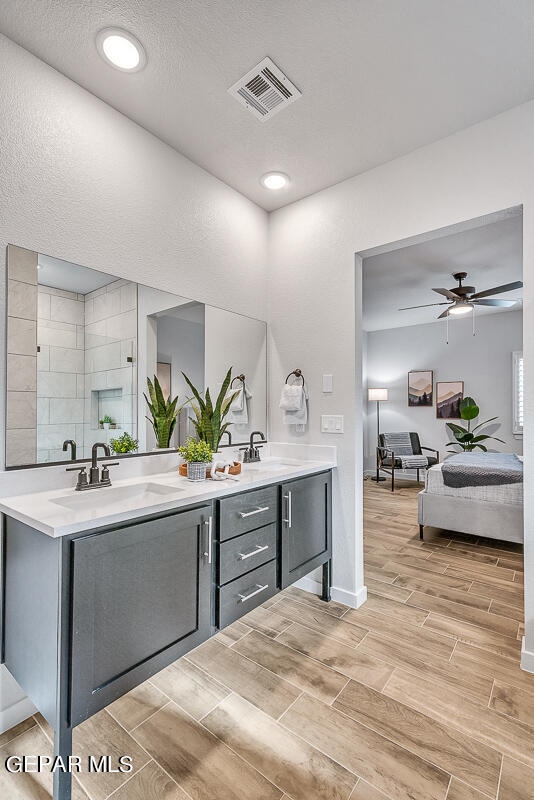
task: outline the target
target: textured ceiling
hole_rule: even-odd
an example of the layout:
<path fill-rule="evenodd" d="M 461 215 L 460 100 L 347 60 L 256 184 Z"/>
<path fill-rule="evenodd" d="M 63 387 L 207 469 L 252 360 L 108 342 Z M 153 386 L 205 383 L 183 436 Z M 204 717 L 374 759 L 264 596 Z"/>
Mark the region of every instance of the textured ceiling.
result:
<path fill-rule="evenodd" d="M 534 97 L 534 3 L 530 0 L 286 0 L 203 0 L 1 0 L 0 5 L 0 31 L 268 210 L 273 209 L 476 123 Z M 267 55 L 272 58 L 303 93 L 302 99 L 262 124 L 227 94 L 227 88 Z M 149 63 L 142 72 L 127 74 L 114 70 L 100 59 L 95 48 L 95 34 L 104 26 L 122 26 L 138 36 L 146 48 Z M 268 170 L 282 170 L 293 178 L 289 188 L 275 194 L 259 185 L 259 177 Z"/>
<path fill-rule="evenodd" d="M 469 274 L 465 285 L 473 285 L 479 291 L 522 279 L 522 216 L 515 216 L 504 220 L 364 259 L 363 266 L 363 328 L 368 331 L 379 330 L 433 322 L 446 307 L 440 306 L 399 312 L 399 308 L 447 300 L 432 291 L 432 287 L 451 289 L 456 285 L 451 273 L 465 271 Z M 522 298 L 523 290 L 515 290 L 495 297 L 511 300 Z M 478 306 L 475 314 L 501 313 L 507 310 Z M 438 324 L 446 324 L 443 319 Z"/>

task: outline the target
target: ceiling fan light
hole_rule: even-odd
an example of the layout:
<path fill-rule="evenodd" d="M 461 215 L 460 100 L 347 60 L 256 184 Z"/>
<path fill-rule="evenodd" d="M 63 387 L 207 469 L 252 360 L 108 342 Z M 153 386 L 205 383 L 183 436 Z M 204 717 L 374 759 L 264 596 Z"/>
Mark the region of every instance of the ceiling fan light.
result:
<path fill-rule="evenodd" d="M 449 314 L 460 315 L 468 313 L 473 310 L 473 305 L 466 302 L 456 303 L 448 309 Z"/>

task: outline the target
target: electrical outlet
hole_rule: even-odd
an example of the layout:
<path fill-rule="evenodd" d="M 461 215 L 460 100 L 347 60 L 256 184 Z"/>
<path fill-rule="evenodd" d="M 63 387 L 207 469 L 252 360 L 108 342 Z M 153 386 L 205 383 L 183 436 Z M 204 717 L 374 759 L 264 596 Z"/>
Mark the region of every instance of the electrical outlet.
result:
<path fill-rule="evenodd" d="M 333 434 L 344 434 L 344 415 L 321 415 L 321 432 Z"/>

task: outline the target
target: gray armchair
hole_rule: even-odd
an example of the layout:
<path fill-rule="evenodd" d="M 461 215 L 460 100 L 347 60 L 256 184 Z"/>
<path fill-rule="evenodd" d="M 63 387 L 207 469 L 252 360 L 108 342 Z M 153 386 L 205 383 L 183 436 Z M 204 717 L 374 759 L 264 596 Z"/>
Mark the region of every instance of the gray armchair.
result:
<path fill-rule="evenodd" d="M 379 444 L 376 450 L 376 477 L 378 482 L 380 470 L 391 475 L 391 490 L 393 493 L 395 486 L 395 470 L 403 468 L 400 456 L 396 456 L 394 452 L 389 450 L 385 447 L 384 434 L 379 434 Z M 409 432 L 412 450 L 412 455 L 427 455 L 423 451 L 436 454 L 427 456 L 428 462 L 426 467 L 415 467 L 417 474 L 417 479 L 419 482 L 420 469 L 428 469 L 429 467 L 439 463 L 439 451 L 433 448 L 421 446 L 419 436 L 416 432 Z"/>

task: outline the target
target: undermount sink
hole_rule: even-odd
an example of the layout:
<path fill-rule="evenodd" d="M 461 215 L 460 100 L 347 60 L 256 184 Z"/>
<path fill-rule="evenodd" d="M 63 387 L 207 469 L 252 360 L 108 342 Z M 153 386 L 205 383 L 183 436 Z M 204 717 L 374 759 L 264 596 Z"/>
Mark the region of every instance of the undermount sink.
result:
<path fill-rule="evenodd" d="M 246 472 L 273 472 L 284 469 L 289 466 L 296 467 L 303 466 L 302 462 L 295 459 L 285 458 L 275 458 L 271 459 L 261 460 L 260 462 L 256 462 L 250 465 L 244 465 Z"/>
<path fill-rule="evenodd" d="M 97 489 L 85 491 L 74 491 L 68 496 L 52 499 L 51 502 L 74 511 L 90 509 L 100 510 L 110 508 L 125 501 L 134 500 L 136 506 L 142 506 L 164 501 L 165 497 L 180 493 L 184 490 L 179 487 L 151 482 L 122 486 L 101 487 Z"/>

